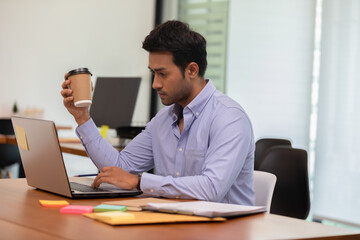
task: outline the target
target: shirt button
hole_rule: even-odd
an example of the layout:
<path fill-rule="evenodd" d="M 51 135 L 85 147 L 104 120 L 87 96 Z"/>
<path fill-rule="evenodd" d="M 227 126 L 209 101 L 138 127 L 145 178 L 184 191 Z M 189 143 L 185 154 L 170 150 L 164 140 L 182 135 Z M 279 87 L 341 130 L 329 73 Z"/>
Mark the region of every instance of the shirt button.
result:
<path fill-rule="evenodd" d="M 181 146 L 178 150 L 181 152 L 182 152 L 183 148 L 182 150 Z"/>
<path fill-rule="evenodd" d="M 152 189 L 150 189 L 150 192 L 153 193 L 155 191 Z"/>
<path fill-rule="evenodd" d="M 178 177 L 180 175 L 178 171 L 176 174 Z"/>
<path fill-rule="evenodd" d="M 199 113 L 197 112 L 194 114 L 197 116 L 199 116 Z"/>
<path fill-rule="evenodd" d="M 80 135 L 80 139 L 83 139 L 82 135 L 81 137 Z"/>

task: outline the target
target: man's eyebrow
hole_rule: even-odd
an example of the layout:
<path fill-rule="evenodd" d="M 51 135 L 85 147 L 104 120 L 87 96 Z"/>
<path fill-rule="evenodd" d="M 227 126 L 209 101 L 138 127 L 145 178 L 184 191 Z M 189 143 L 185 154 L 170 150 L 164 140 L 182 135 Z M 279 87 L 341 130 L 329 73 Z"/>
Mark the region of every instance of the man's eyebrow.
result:
<path fill-rule="evenodd" d="M 165 70 L 167 69 L 163 67 L 152 69 L 149 67 L 147 68 L 152 72 L 156 72 Z"/>

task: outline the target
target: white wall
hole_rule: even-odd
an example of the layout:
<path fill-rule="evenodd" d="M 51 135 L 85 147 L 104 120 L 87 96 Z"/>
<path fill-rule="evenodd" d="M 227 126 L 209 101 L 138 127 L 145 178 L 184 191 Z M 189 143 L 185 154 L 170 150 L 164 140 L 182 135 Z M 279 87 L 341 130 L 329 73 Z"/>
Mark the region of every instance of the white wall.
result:
<path fill-rule="evenodd" d="M 143 78 L 133 119 L 135 123 L 148 121 L 151 88 L 150 75 L 147 68 L 148 60 L 148 54 L 141 48 L 143 40 L 153 27 L 155 0 L 108 0 L 104 1 L 90 0 L 0 0 L 0 117 L 9 116 L 13 104 L 16 100 L 21 111 L 27 108 L 44 108 L 44 118 L 54 120 L 57 124 L 76 125 L 63 106 L 60 92 L 64 74 L 69 70 L 79 67 L 88 67 L 94 75 L 93 80 L 98 76 L 139 76 Z"/>
<path fill-rule="evenodd" d="M 264 0 L 231 0 L 229 10 L 229 26 L 227 74 L 227 94 L 241 104 L 249 114 L 253 124 L 256 138 L 269 137 L 289 138 L 295 147 L 308 149 L 310 112 L 313 48 L 315 1 L 311 0 L 274 0 L 270 1 Z"/>

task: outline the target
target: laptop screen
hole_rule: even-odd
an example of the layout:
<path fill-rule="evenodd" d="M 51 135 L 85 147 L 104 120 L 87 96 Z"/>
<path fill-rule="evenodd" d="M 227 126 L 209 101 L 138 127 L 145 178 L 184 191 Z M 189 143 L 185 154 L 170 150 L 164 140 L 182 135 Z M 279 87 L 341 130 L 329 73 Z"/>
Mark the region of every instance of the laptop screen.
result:
<path fill-rule="evenodd" d="M 95 85 L 93 97 L 93 102 L 90 108 L 90 113 L 94 121 L 97 126 L 106 125 L 114 129 L 121 127 L 126 127 L 131 125 L 134 110 L 138 93 L 139 86 L 141 78 L 137 77 L 98 77 Z"/>

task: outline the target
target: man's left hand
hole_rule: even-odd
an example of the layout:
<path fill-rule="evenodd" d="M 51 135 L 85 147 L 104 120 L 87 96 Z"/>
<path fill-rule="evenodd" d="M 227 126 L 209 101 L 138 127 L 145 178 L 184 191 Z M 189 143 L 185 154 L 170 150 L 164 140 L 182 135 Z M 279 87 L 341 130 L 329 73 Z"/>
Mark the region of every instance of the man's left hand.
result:
<path fill-rule="evenodd" d="M 93 188 L 97 188 L 99 187 L 101 183 L 109 183 L 123 189 L 136 189 L 139 180 L 137 175 L 131 174 L 118 167 L 104 167 L 94 180 L 95 181 L 91 184 Z"/>

